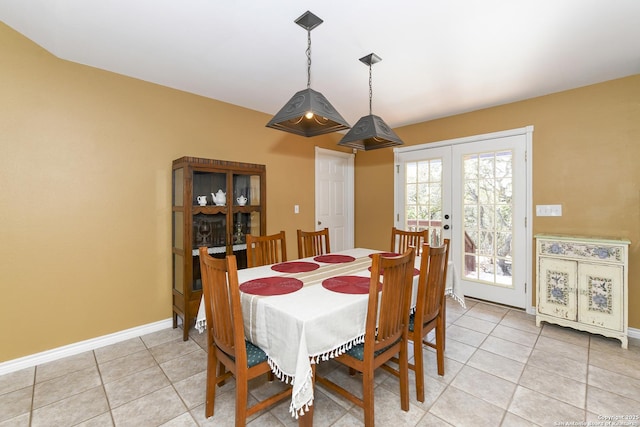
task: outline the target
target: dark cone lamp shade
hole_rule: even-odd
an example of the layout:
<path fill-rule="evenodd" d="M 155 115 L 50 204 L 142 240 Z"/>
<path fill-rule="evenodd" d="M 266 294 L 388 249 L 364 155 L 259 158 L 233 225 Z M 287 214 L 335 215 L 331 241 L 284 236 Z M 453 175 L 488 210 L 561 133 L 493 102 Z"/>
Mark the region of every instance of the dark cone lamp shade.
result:
<path fill-rule="evenodd" d="M 297 92 L 273 118 L 265 126 L 276 129 L 307 137 L 317 136 L 342 130 L 349 129 L 349 125 L 322 94 L 310 88 L 311 78 L 311 31 L 324 21 L 309 11 L 306 11 L 294 22 L 306 30 L 308 37 L 306 54 L 307 58 L 307 89 Z"/>
<path fill-rule="evenodd" d="M 374 52 L 359 59 L 363 63 L 369 67 L 369 115 L 360 118 L 356 124 L 351 129 L 341 140 L 338 145 L 352 148 L 360 150 L 370 150 L 403 145 L 402 141 L 390 127 L 385 123 L 383 119 L 371 113 L 372 97 L 372 65 L 382 60 Z"/>
<path fill-rule="evenodd" d="M 398 137 L 394 131 L 385 123 L 383 119 L 378 116 L 370 114 L 361 118 L 341 140 L 338 145 L 367 151 L 369 150 L 397 146 L 403 144 L 402 140 Z"/>
<path fill-rule="evenodd" d="M 310 88 L 307 88 L 296 93 L 274 117 L 268 122 L 266 126 L 275 129 L 309 137 L 330 133 L 351 128 L 345 120 L 322 94 Z"/>

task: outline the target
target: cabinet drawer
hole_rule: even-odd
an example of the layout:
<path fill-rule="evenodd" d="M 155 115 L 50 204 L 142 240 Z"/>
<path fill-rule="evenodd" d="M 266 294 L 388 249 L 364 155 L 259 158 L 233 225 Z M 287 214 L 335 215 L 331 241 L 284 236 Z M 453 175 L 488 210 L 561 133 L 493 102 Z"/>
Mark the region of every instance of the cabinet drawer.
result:
<path fill-rule="evenodd" d="M 562 258 L 582 260 L 588 260 L 600 262 L 620 263 L 624 263 L 625 246 L 612 244 L 571 241 L 553 240 L 546 240 L 538 239 L 538 246 L 539 255 L 543 255 L 552 256 L 556 258 Z"/>

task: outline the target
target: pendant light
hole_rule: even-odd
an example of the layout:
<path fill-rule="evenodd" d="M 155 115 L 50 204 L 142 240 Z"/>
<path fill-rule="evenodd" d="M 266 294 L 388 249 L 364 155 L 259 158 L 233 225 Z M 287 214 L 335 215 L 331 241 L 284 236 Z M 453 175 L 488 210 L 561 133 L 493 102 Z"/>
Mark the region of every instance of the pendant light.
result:
<path fill-rule="evenodd" d="M 402 145 L 402 141 L 388 125 L 378 116 L 372 114 L 372 65 L 380 61 L 382 59 L 373 53 L 359 59 L 360 61 L 369 66 L 369 115 L 362 117 L 358 121 L 337 145 L 349 147 L 361 150 L 370 150 L 395 146 Z"/>
<path fill-rule="evenodd" d="M 307 57 L 307 88 L 296 93 L 274 117 L 270 120 L 266 126 L 272 128 L 308 137 L 315 136 L 347 129 L 350 127 L 341 115 L 336 111 L 328 100 L 320 93 L 310 88 L 311 72 L 311 30 L 320 25 L 323 21 L 308 10 L 294 22 L 308 31 L 308 40 L 306 53 Z"/>

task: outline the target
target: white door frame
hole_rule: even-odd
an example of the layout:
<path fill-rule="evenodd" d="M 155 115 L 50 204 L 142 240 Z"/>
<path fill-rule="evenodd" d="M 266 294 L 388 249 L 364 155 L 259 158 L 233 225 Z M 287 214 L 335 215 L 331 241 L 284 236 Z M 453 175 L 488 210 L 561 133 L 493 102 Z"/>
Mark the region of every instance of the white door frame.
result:
<path fill-rule="evenodd" d="M 345 242 L 344 240 L 345 249 L 350 249 L 354 247 L 354 242 L 355 228 L 354 223 L 355 209 L 354 205 L 355 193 L 355 180 L 354 163 L 355 157 L 354 153 L 346 153 L 341 151 L 325 149 L 317 146 L 315 148 L 315 213 L 314 228 L 318 229 L 318 207 L 321 202 L 319 199 L 319 187 L 320 181 L 319 179 L 318 154 L 340 158 L 347 160 L 347 176 L 345 182 L 345 186 L 343 194 L 347 221 L 345 225 Z"/>
<path fill-rule="evenodd" d="M 532 230 L 533 208 L 532 185 L 532 135 L 534 128 L 533 126 L 526 126 L 526 127 L 453 139 L 398 148 L 394 148 L 394 157 L 395 155 L 394 168 L 400 164 L 398 154 L 414 151 L 474 142 L 485 140 L 517 135 L 526 135 L 526 155 L 527 159 L 526 164 L 526 206 L 525 215 L 526 221 L 525 234 L 526 238 L 525 253 L 526 264 L 525 271 L 526 288 L 525 286 L 526 310 L 528 314 L 535 314 L 532 303 L 532 290 L 534 286 L 533 280 L 532 251 L 533 237 Z M 394 194 L 394 224 L 396 219 L 404 206 L 404 200 L 399 200 L 398 196 Z M 397 181 L 397 174 L 394 174 L 394 181 Z M 394 182 L 395 189 L 399 182 Z"/>

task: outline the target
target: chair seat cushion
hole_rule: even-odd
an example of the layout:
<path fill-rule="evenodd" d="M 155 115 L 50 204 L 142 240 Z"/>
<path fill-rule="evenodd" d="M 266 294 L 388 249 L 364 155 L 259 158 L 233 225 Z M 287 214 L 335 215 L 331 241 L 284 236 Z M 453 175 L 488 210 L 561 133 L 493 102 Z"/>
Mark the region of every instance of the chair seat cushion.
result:
<path fill-rule="evenodd" d="M 256 346 L 250 342 L 245 340 L 247 357 L 247 361 L 248 367 L 252 367 L 261 363 L 267 361 L 267 356 L 265 352 L 260 348 Z"/>
<path fill-rule="evenodd" d="M 360 344 L 356 344 L 349 350 L 344 353 L 359 360 L 364 360 L 364 343 Z M 386 347 L 375 352 L 373 357 L 375 357 L 384 352 L 401 340 L 399 339 L 387 347 Z"/>
<path fill-rule="evenodd" d="M 409 318 L 409 322 L 408 329 L 411 333 L 412 332 L 414 331 L 415 315 L 414 313 L 411 313 Z"/>
<path fill-rule="evenodd" d="M 260 348 L 256 346 L 249 341 L 245 340 L 246 351 L 247 357 L 247 366 L 252 367 L 268 360 L 266 353 Z M 227 353 L 224 353 L 230 358 L 235 361 L 235 357 Z"/>
<path fill-rule="evenodd" d="M 410 314 L 409 321 L 408 329 L 411 333 L 412 332 L 414 331 L 415 323 L 415 313 L 411 313 L 413 314 Z M 434 317 L 428 321 L 425 322 L 425 326 L 430 321 L 436 318 L 438 316 L 436 316 Z"/>

